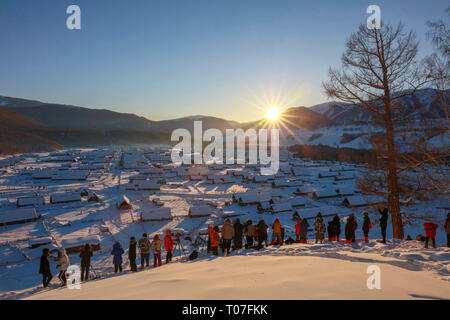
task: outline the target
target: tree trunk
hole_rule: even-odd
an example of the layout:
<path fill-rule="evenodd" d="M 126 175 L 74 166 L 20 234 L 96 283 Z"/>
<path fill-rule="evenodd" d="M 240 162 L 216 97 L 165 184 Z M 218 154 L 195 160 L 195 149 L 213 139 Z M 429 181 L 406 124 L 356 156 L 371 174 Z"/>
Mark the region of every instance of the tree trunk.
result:
<path fill-rule="evenodd" d="M 388 98 L 385 102 L 386 112 L 385 119 L 387 151 L 388 171 L 388 205 L 392 217 L 393 239 L 404 239 L 403 224 L 400 209 L 400 192 L 398 183 L 396 151 L 394 137 L 394 131 L 391 113 L 390 99 Z"/>

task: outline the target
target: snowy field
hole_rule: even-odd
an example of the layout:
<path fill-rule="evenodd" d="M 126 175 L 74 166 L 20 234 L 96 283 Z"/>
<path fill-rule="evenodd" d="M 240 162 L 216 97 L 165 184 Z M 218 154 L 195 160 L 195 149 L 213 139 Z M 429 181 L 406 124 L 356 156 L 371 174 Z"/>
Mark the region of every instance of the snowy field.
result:
<path fill-rule="evenodd" d="M 280 169 L 276 176 L 261 177 L 257 166 L 215 165 L 204 167 L 176 167 L 171 164 L 167 149 L 151 147 L 66 150 L 50 154 L 29 154 L 0 159 L 0 224 L 0 274 L 0 299 L 40 298 L 180 298 L 219 298 L 219 294 L 236 298 L 324 298 L 386 298 L 450 298 L 450 251 L 445 247 L 446 237 L 442 226 L 448 210 L 448 199 L 414 203 L 401 209 L 411 218 L 405 226 L 405 234 L 414 238 L 423 233 L 424 220 L 439 223 L 436 240 L 439 248 L 424 250 L 421 242 L 411 241 L 383 244 L 378 243 L 381 228 L 377 227 L 379 199 L 362 194 L 356 186 L 355 178 L 363 168 L 354 164 L 296 159 L 283 152 Z M 296 210 L 302 218 L 314 218 L 319 211 L 325 216 L 325 224 L 331 218 L 326 215 L 338 214 L 343 221 L 352 212 L 358 220 L 357 245 L 329 243 L 313 245 L 313 231 L 309 231 L 309 244 L 266 248 L 260 251 L 242 250 L 229 257 L 210 258 L 204 251 L 204 242 L 194 243 L 198 236 L 205 240 L 208 224 L 222 225 L 225 217 L 239 217 L 242 223 L 251 218 L 255 224 L 262 218 L 270 226 L 277 217 L 286 229 L 285 239 L 296 235 L 292 215 Z M 38 273 L 41 252 L 43 247 L 72 249 L 87 242 L 100 246 L 92 258 L 93 270 L 103 279 L 85 284 L 79 293 L 60 289 L 55 275 L 49 290 L 41 295 L 41 277 Z M 110 252 L 114 241 L 120 241 L 125 249 L 124 268 L 129 268 L 126 256 L 130 236 L 140 237 L 145 231 L 152 238 L 155 234 L 163 235 L 167 229 L 180 233 L 184 250 L 175 250 L 174 264 L 119 277 L 114 276 Z M 367 290 L 365 282 L 368 276 L 365 272 L 368 264 L 379 264 L 382 269 L 382 291 Z M 112 286 L 136 286 L 136 292 L 141 292 L 143 282 L 158 290 L 145 293 L 145 297 L 138 297 L 135 292 L 126 293 L 106 289 Z M 362 243 L 362 211 L 368 212 L 374 226 L 368 237 L 373 240 L 368 244 Z M 333 276 L 332 269 L 340 280 L 327 291 L 322 290 L 323 280 Z M 195 248 L 200 250 L 200 258 L 194 262 L 185 262 L 184 252 L 190 253 Z M 80 264 L 77 252 L 68 255 L 72 264 Z M 197 290 L 191 291 L 193 278 L 200 281 Z M 52 262 L 52 273 L 57 275 L 56 263 Z M 121 211 L 117 207 L 124 202 L 124 196 L 128 199 Z M 388 238 L 392 238 L 392 227 L 388 225 Z M 308 290 L 299 290 L 298 285 L 305 286 Z M 177 290 L 162 289 L 166 285 Z M 342 204 L 346 198 L 350 205 Z M 20 218 L 25 215 L 31 220 Z M 255 201 L 260 203 L 261 211 Z"/>

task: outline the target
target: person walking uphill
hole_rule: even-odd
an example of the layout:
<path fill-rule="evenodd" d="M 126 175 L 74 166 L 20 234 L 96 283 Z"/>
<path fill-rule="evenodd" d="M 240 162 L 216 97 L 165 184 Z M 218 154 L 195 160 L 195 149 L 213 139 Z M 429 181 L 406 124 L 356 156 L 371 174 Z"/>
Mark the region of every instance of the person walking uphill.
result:
<path fill-rule="evenodd" d="M 426 234 L 425 248 L 428 248 L 428 244 L 430 239 L 431 239 L 433 246 L 433 248 L 436 248 L 435 238 L 436 234 L 436 230 L 438 227 L 438 225 L 430 222 L 425 222 L 424 225 L 424 227 Z"/>
<path fill-rule="evenodd" d="M 53 276 L 52 277 L 51 271 L 49 257 L 50 251 L 47 247 L 42 250 L 42 255 L 40 259 L 40 264 L 39 273 L 42 274 L 43 280 L 42 280 L 44 289 L 45 288 L 47 288 Z"/>
<path fill-rule="evenodd" d="M 57 257 L 54 259 L 58 262 L 57 267 L 60 271 L 58 275 L 58 279 L 59 278 L 61 282 L 61 286 L 65 286 L 67 285 L 66 272 L 70 264 L 69 258 L 68 257 L 64 248 L 63 248 L 55 250 L 57 251 Z"/>
<path fill-rule="evenodd" d="M 115 273 L 119 272 L 118 271 L 122 272 L 122 265 L 123 261 L 122 259 L 122 255 L 124 252 L 120 243 L 119 242 L 115 242 L 113 246 L 113 248 L 111 252 L 111 255 L 113 255 L 113 261 Z"/>
<path fill-rule="evenodd" d="M 350 214 L 348 218 L 347 219 L 345 229 L 346 243 L 351 243 L 355 242 L 355 231 L 357 227 L 357 222 L 355 217 L 354 214 Z"/>
<path fill-rule="evenodd" d="M 91 258 L 93 255 L 92 249 L 90 244 L 86 243 L 82 251 L 80 252 L 81 264 L 81 281 L 88 281 L 89 279 L 89 274 L 91 263 Z"/>
<path fill-rule="evenodd" d="M 324 241 L 324 236 L 326 231 L 326 227 L 322 217 L 321 213 L 319 212 L 315 219 L 314 226 L 314 228 L 316 232 L 315 238 L 315 242 L 318 243 L 318 242 L 323 243 Z"/>
<path fill-rule="evenodd" d="M 233 238 L 235 234 L 234 228 L 232 224 L 230 219 L 226 219 L 224 224 L 222 228 L 222 253 L 228 255 L 230 251 L 231 247 L 231 241 Z"/>
<path fill-rule="evenodd" d="M 153 265 L 154 267 L 161 266 L 162 264 L 161 260 L 162 242 L 159 236 L 160 235 L 155 235 L 151 245 L 153 253 L 154 261 Z"/>
<path fill-rule="evenodd" d="M 242 249 L 242 245 L 243 231 L 244 227 L 241 223 L 239 218 L 236 218 L 234 225 L 234 248 L 237 249 Z"/>
<path fill-rule="evenodd" d="M 145 261 L 146 267 L 149 267 L 149 261 L 150 251 L 151 245 L 146 233 L 144 233 L 142 237 L 139 241 L 138 244 L 140 252 L 141 258 L 141 269 L 145 268 L 144 267 L 144 263 Z"/>
<path fill-rule="evenodd" d="M 166 252 L 166 264 L 167 264 L 172 261 L 173 242 L 172 236 L 170 230 L 166 230 L 166 234 L 164 238 L 164 245 Z"/>
<path fill-rule="evenodd" d="M 370 219 L 367 212 L 365 212 L 363 213 L 364 219 L 362 228 L 364 235 L 365 239 L 365 243 L 367 243 L 369 242 L 368 235 L 370 230 L 372 226 Z"/>
<path fill-rule="evenodd" d="M 449 247 L 450 249 L 450 213 L 448 213 L 447 216 L 446 221 L 444 223 L 444 228 L 446 232 L 447 238 L 447 247 Z"/>
<path fill-rule="evenodd" d="M 134 272 L 138 271 L 137 270 L 136 260 L 137 256 L 137 242 L 135 237 L 133 235 L 131 238 L 130 236 L 130 241 L 128 255 L 129 260 L 130 264 L 130 270 Z"/>
<path fill-rule="evenodd" d="M 380 242 L 385 243 L 386 243 L 386 232 L 388 220 L 388 209 L 386 208 L 382 209 L 384 210 L 378 209 L 378 210 L 381 216 L 380 221 L 379 219 L 380 223 L 381 231 L 383 240 Z"/>
<path fill-rule="evenodd" d="M 264 220 L 260 220 L 257 225 L 256 227 L 256 231 L 258 235 L 258 244 L 257 248 L 258 250 L 262 248 L 263 246 L 263 241 L 267 247 L 267 230 L 268 226 L 266 225 Z"/>
<path fill-rule="evenodd" d="M 281 231 L 281 224 L 278 218 L 276 218 L 272 226 L 273 232 L 272 243 L 271 243 L 272 245 L 277 244 L 277 243 L 281 245 L 282 244 Z"/>

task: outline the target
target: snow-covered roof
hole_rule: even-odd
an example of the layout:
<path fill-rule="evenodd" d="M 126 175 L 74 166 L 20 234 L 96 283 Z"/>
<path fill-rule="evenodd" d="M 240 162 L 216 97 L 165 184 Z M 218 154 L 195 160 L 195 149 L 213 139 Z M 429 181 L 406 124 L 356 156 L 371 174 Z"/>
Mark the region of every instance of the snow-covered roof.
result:
<path fill-rule="evenodd" d="M 339 212 L 339 208 L 335 206 L 325 206 L 321 207 L 303 208 L 298 209 L 297 211 L 299 212 L 300 216 L 305 218 L 312 217 L 316 216 L 320 211 L 322 215 L 323 215 L 337 214 Z"/>
<path fill-rule="evenodd" d="M 59 203 L 70 202 L 81 201 L 81 197 L 80 193 L 76 192 L 68 192 L 64 193 L 55 193 L 51 194 L 50 198 L 50 202 L 53 203 Z"/>
<path fill-rule="evenodd" d="M 0 225 L 13 224 L 18 223 L 35 220 L 39 218 L 39 216 L 36 212 L 35 208 L 27 207 L 25 208 L 21 208 L 8 210 L 4 210 L 0 211 Z"/>
<path fill-rule="evenodd" d="M 173 218 L 171 213 L 171 209 L 168 207 L 159 207 L 157 208 L 153 208 L 146 210 L 144 209 L 141 213 L 141 217 L 142 221 L 164 220 L 170 220 Z"/>
<path fill-rule="evenodd" d="M 35 206 L 44 205 L 45 203 L 45 198 L 42 196 L 28 196 L 26 197 L 21 197 L 17 199 L 17 205 L 18 207 L 29 206 Z"/>
<path fill-rule="evenodd" d="M 62 247 L 67 248 L 71 248 L 86 245 L 84 244 L 89 244 L 93 245 L 100 244 L 101 241 L 100 236 L 96 235 L 85 235 L 87 236 L 73 237 L 69 237 L 61 239 L 60 244 L 61 242 Z"/>
<path fill-rule="evenodd" d="M 195 205 L 190 207 L 189 210 L 189 215 L 194 216 L 207 216 L 211 215 L 214 211 L 214 208 L 210 206 L 202 204 L 198 205 Z"/>
<path fill-rule="evenodd" d="M 271 209 L 272 213 L 274 213 L 290 211 L 292 210 L 291 204 L 289 203 L 284 202 L 282 203 L 275 203 L 271 205 Z"/>
<path fill-rule="evenodd" d="M 156 183 L 156 182 L 148 180 L 140 180 L 135 182 L 135 186 L 137 190 L 160 190 L 161 185 Z"/>

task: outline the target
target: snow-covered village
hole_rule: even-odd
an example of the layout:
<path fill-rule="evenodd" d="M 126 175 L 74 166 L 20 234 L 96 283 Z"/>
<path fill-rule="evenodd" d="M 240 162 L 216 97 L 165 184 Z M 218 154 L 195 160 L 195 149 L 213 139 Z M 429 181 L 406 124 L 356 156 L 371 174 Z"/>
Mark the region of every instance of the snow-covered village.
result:
<path fill-rule="evenodd" d="M 273 293 L 263 288 L 278 288 L 278 298 L 351 298 L 353 294 L 361 298 L 389 298 L 428 297 L 449 298 L 449 267 L 450 251 L 446 246 L 446 233 L 443 226 L 449 203 L 444 199 L 414 203 L 405 208 L 407 219 L 404 231 L 410 241 L 392 241 L 392 227 L 387 226 L 386 243 L 381 243 L 380 212 L 386 205 L 382 198 L 362 193 L 354 182 L 363 166 L 343 162 L 317 161 L 294 158 L 292 153 L 282 151 L 280 155 L 280 169 L 274 176 L 262 175 L 255 165 L 223 165 L 173 166 L 169 150 L 158 147 L 129 147 L 101 149 L 76 149 L 44 154 L 30 154 L 2 160 L 0 240 L 1 259 L 0 272 L 2 298 L 68 299 L 77 298 L 98 299 L 157 298 L 166 299 L 246 297 L 270 298 Z M 67 290 L 56 277 L 44 291 L 37 271 L 43 247 L 58 251 L 63 248 L 71 265 L 81 265 L 80 253 L 88 243 L 92 251 L 90 270 L 82 290 Z M 162 254 L 162 264 L 145 261 L 142 269 L 140 256 L 136 261 L 138 274 L 132 274 L 129 256 L 130 237 L 139 241 L 145 233 L 151 242 L 158 235 L 162 241 L 169 230 L 172 236 L 172 262 L 167 261 L 167 242 Z M 224 223 L 229 219 L 234 227 L 234 236 L 228 253 L 221 246 L 213 252 L 208 226 L 217 226 L 222 232 L 218 242 L 224 242 Z M 367 265 L 379 264 L 383 271 L 383 291 L 377 292 L 366 289 Z M 324 279 L 314 272 L 323 273 L 319 266 L 309 267 L 315 260 L 325 268 L 329 264 L 336 266 L 327 271 L 330 277 L 343 277 L 332 286 L 343 288 L 323 292 L 317 282 Z M 422 224 L 428 221 L 437 223 L 436 248 L 424 249 L 424 242 L 417 237 L 426 235 Z M 121 272 L 115 273 L 111 251 L 117 241 L 123 248 Z M 320 213 L 327 228 L 324 239 L 317 244 L 314 228 L 316 217 Z M 345 224 L 352 213 L 356 219 L 355 242 L 346 241 Z M 112 285 L 121 287 L 130 280 L 132 288 L 141 282 L 144 288 L 135 290 L 107 290 Z M 367 212 L 371 225 L 366 238 L 363 229 L 363 212 Z M 337 215 L 341 232 L 333 234 L 331 223 Z M 262 220 L 266 227 L 264 239 L 255 235 Z M 224 283 L 214 277 L 231 277 L 239 269 L 239 275 Z M 280 222 L 280 236 L 276 238 L 275 220 Z M 255 263 L 259 271 L 268 270 L 258 275 L 251 266 Z M 189 260 L 193 250 L 199 254 L 195 260 Z M 308 292 L 295 290 L 297 286 L 308 287 Z M 296 276 L 297 272 L 309 274 L 306 279 Z M 345 275 L 348 271 L 353 275 L 349 283 Z M 423 212 L 429 213 L 428 219 L 420 218 Z M 305 222 L 304 229 L 297 224 L 300 220 Z M 51 262 L 53 271 L 58 262 Z M 278 280 L 268 280 L 275 275 Z"/>
<path fill-rule="evenodd" d="M 234 316 L 284 319 L 279 310 L 298 314 L 310 304 L 365 300 L 450 300 L 450 38 L 448 1 L 381 0 L 373 4 L 352 0 L 332 1 L 262 0 L 128 1 L 113 0 L 31 1 L 2 0 L 0 7 L 0 164 L 0 309 L 10 303 L 17 310 L 52 310 L 44 308 L 17 308 L 18 304 L 42 304 L 50 301 L 95 300 L 113 300 L 111 312 L 124 311 L 129 315 L 139 308 L 152 316 L 162 311 L 167 319 Z M 348 315 L 346 306 L 312 308 Z M 360 315 L 388 309 L 372 306 Z"/>

